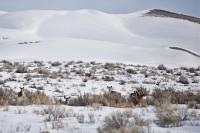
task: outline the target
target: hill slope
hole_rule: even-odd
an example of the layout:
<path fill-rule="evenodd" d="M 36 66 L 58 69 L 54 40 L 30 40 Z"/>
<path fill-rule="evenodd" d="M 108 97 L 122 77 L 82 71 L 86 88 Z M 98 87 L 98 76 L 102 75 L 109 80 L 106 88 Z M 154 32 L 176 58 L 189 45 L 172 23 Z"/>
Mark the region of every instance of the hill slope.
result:
<path fill-rule="evenodd" d="M 168 17 L 151 17 L 144 14 L 150 11 L 144 11 L 127 14 L 109 14 L 98 11 L 92 10 L 66 11 L 48 11 L 32 10 L 34 11 L 8 12 L 0 12 L 0 59 L 31 59 L 48 60 L 70 60 L 74 59 L 108 61 L 118 61 L 153 65 L 164 64 L 171 66 L 194 65 L 199 65 L 200 59 L 185 52 L 170 50 L 169 47 L 180 47 L 194 52 L 195 53 L 200 53 L 200 48 L 197 43 L 200 42 L 200 25 L 196 23 L 191 22 L 180 19 Z"/>

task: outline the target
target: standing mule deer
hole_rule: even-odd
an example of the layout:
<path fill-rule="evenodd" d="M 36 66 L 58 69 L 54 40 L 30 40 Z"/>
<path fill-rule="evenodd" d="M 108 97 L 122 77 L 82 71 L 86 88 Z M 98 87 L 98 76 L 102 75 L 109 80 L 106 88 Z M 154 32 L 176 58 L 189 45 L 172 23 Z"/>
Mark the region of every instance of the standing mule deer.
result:
<path fill-rule="evenodd" d="M 110 99 L 115 101 L 115 103 L 119 103 L 119 99 L 121 98 L 121 93 L 114 91 L 113 92 L 113 87 L 111 86 L 107 86 L 107 87 L 109 91 L 109 97 Z"/>
<path fill-rule="evenodd" d="M 156 81 L 156 85 L 159 86 L 161 82 L 161 80 L 157 82 Z"/>
<path fill-rule="evenodd" d="M 129 94 L 129 99 L 130 97 L 131 103 L 132 101 L 134 105 L 136 105 L 140 103 L 141 99 L 145 96 L 146 96 L 145 92 L 142 90 L 137 90 L 133 92 L 134 93 Z"/>
<path fill-rule="evenodd" d="M 22 97 L 24 92 L 24 87 L 20 87 L 20 92 L 16 93 L 18 94 L 18 97 Z"/>
<path fill-rule="evenodd" d="M 66 97 L 65 95 L 64 98 L 65 100 L 64 101 L 61 99 L 58 101 L 62 104 L 67 105 L 69 102 L 69 98 L 70 100 L 71 96 Z"/>

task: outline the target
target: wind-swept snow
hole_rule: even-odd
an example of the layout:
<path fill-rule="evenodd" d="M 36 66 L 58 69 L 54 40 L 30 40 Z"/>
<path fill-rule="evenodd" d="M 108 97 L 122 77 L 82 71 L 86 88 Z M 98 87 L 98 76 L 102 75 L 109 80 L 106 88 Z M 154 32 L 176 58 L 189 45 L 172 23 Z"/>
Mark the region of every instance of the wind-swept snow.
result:
<path fill-rule="evenodd" d="M 92 10 L 66 11 L 47 11 L 34 10 L 30 11 L 10 12 L 0 12 L 0 38 L 5 38 L 0 40 L 0 59 L 22 59 L 57 60 L 69 60 L 73 59 L 107 61 L 115 61 L 154 65 L 161 64 L 165 64 L 169 66 L 196 66 L 200 64 L 200 59 L 187 53 L 170 50 L 169 47 L 178 47 L 193 51 L 196 53 L 200 53 L 200 48 L 197 43 L 200 42 L 200 25 L 198 24 L 182 20 L 171 18 L 164 18 L 144 16 L 145 11 L 128 14 L 110 14 Z M 36 41 L 40 43 L 32 43 Z"/>

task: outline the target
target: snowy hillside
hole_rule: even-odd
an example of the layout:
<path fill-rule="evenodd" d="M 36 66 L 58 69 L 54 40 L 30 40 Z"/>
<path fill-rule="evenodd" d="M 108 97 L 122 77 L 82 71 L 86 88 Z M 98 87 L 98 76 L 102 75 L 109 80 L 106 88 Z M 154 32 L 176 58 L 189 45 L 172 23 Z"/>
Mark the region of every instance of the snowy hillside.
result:
<path fill-rule="evenodd" d="M 200 48 L 198 44 L 200 41 L 200 25 L 196 23 L 190 22 L 184 20 L 166 17 L 155 17 L 143 15 L 149 10 L 127 14 L 110 14 L 98 11 L 92 10 L 66 11 L 47 11 L 33 10 L 31 11 L 5 12 L 1 10 L 0 14 L 0 59 L 18 60 L 32 60 L 36 59 L 41 60 L 90 60 L 122 62 L 127 62 L 137 64 L 145 64 L 152 65 L 165 64 L 169 66 L 196 66 L 200 64 L 200 59 L 185 52 L 172 50 L 168 47 L 178 47 L 186 49 L 196 53 L 200 53 Z"/>

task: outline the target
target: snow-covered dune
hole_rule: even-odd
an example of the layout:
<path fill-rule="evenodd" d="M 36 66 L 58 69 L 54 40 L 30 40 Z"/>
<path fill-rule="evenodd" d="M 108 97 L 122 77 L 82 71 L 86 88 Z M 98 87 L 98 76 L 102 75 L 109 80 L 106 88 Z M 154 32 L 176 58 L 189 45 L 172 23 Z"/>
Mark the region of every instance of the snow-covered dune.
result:
<path fill-rule="evenodd" d="M 47 11 L 33 10 L 31 11 L 7 12 L 0 12 L 0 59 L 22 59 L 57 60 L 70 60 L 74 59 L 83 60 L 114 61 L 155 65 L 160 64 L 165 64 L 171 66 L 192 66 L 200 64 L 200 59 L 185 52 L 172 50 L 168 47 L 178 47 L 186 49 L 196 53 L 200 53 L 200 48 L 198 42 L 200 42 L 200 26 L 199 24 L 179 19 L 164 17 L 157 17 L 147 16 L 143 15 L 149 10 L 127 14 L 110 14 L 98 11 L 92 10 L 64 11 Z"/>

